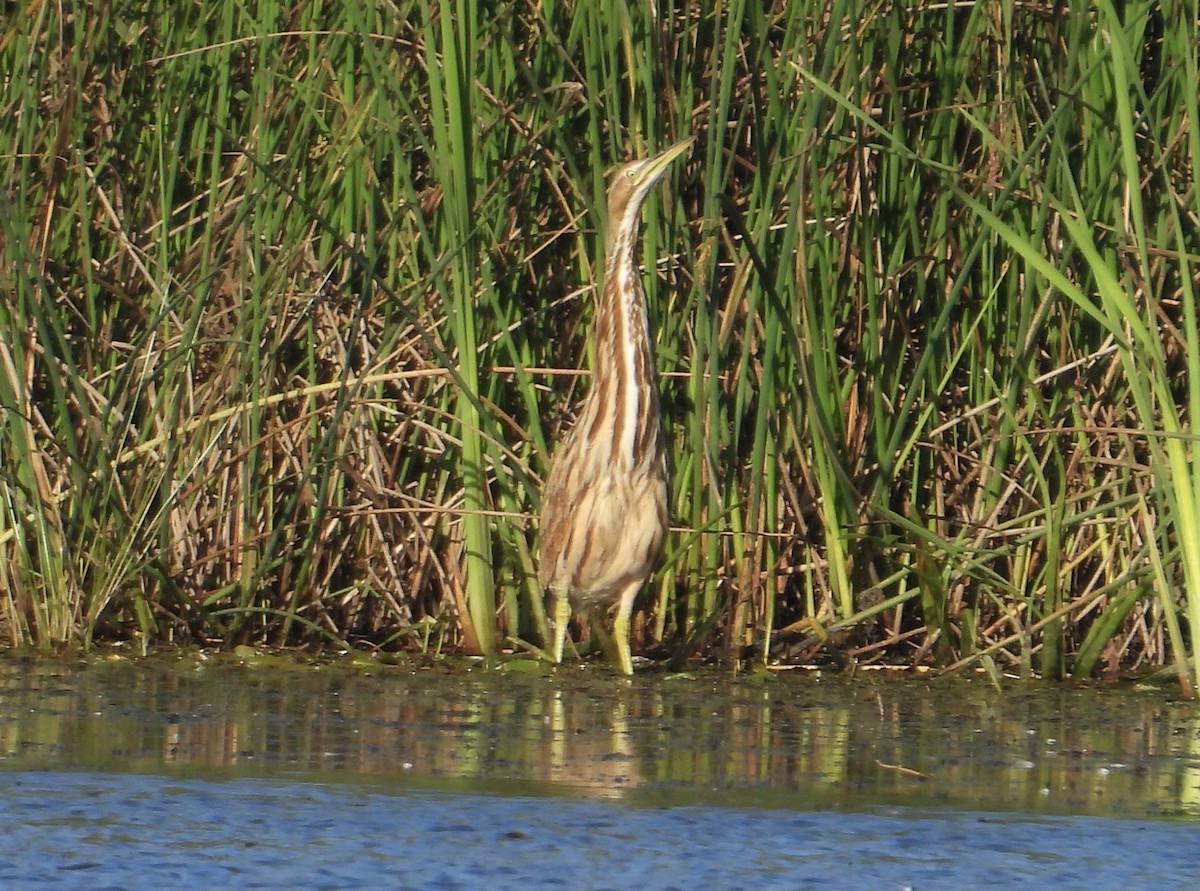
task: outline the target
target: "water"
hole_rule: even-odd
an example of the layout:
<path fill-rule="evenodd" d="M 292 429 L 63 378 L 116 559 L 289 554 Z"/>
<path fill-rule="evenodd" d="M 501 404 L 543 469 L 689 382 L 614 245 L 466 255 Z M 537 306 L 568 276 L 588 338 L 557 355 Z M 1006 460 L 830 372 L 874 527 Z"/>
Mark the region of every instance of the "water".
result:
<path fill-rule="evenodd" d="M 1093 818 L 1020 818 L 947 811 L 891 809 L 878 813 L 808 812 L 698 806 L 631 808 L 608 800 L 491 796 L 414 791 L 385 793 L 312 783 L 248 780 L 220 782 L 119 774 L 72 774 L 59 772 L 0 775 L 0 796 L 8 827 L 0 843 L 0 884 L 6 888 L 73 889 L 252 888 L 455 888 L 525 891 L 530 888 L 655 889 L 955 888 L 1154 889 L 1195 887 L 1196 826 Z M 1119 853 L 1136 845 L 1137 858 Z"/>
<path fill-rule="evenodd" d="M 977 682 L 860 679 L 848 684 L 803 673 L 735 680 L 719 674 L 674 678 L 648 672 L 629 681 L 596 667 L 568 667 L 556 673 L 240 664 L 192 656 L 166 662 L 77 664 L 0 660 L 0 887 L 122 889 L 177 887 L 310 888 L 697 888 L 1190 888 L 1200 879 L 1200 710 L 1155 691 L 1020 685 L 1001 694 Z"/>

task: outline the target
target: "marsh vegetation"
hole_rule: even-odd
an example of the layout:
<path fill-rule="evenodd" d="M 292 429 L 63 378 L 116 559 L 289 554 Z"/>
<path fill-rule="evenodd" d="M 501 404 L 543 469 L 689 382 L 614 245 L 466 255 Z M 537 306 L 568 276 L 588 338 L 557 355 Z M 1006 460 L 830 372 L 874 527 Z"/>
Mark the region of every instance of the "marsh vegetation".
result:
<path fill-rule="evenodd" d="M 86 644 L 96 638 L 483 651 L 542 643 L 545 619 L 530 557 L 540 478 L 583 390 L 607 168 L 694 133 L 698 144 L 644 216 L 648 291 L 673 470 L 667 556 L 638 603 L 634 650 L 757 661 L 870 660 L 1073 676 L 1171 666 L 1186 685 L 1200 670 L 1200 486 L 1190 422 L 1200 404 L 1200 347 L 1195 302 L 1200 249 L 1198 4 L 773 2 L 634 4 L 618 2 L 142 3 L 28 4 L 0 26 L 0 630 L 13 645 Z"/>

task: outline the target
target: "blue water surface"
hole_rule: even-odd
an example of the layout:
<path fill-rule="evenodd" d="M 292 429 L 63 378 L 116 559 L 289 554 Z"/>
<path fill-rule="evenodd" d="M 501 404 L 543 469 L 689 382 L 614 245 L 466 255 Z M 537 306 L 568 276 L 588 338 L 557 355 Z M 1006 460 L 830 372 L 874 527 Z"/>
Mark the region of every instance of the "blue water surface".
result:
<path fill-rule="evenodd" d="M 867 812 L 811 811 L 700 806 L 647 807 L 587 798 L 495 796 L 406 789 L 381 792 L 364 785 L 246 779 L 224 781 L 129 774 L 28 771 L 0 774 L 0 888 L 9 889 L 326 889 L 353 888 L 414 889 L 639 889 L 921 889 L 1194 889 L 1200 876 L 1200 833 L 1195 823 L 1080 817 L 1052 817 L 890 807 Z"/>

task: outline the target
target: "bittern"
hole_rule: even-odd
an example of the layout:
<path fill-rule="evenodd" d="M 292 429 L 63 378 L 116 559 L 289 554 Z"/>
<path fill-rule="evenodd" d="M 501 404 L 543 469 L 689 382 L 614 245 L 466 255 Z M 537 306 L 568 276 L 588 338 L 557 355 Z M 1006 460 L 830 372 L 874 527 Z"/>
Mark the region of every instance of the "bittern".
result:
<path fill-rule="evenodd" d="M 688 138 L 653 156 L 623 165 L 612 175 L 607 194 L 608 220 L 602 284 L 594 321 L 594 365 L 591 382 L 576 422 L 554 455 L 542 496 L 538 576 L 543 589 L 553 602 L 554 660 L 561 663 L 572 610 L 617 605 L 613 633 L 622 672 L 633 674 L 628 630 L 635 596 L 651 573 L 660 554 L 667 525 L 667 463 L 661 424 L 661 412 L 645 297 L 635 261 L 640 211 L 644 200 L 672 162 L 689 150 L 694 138 Z"/>

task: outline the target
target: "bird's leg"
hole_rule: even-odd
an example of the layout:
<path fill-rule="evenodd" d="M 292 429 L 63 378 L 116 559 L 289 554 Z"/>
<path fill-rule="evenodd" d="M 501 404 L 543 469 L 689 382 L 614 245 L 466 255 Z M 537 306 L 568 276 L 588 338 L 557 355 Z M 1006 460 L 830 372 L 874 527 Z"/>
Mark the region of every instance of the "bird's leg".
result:
<path fill-rule="evenodd" d="M 614 621 L 613 632 L 618 658 L 622 672 L 627 675 L 633 675 L 632 659 L 630 649 L 630 619 L 635 598 L 642 584 L 640 580 L 631 584 L 622 592 Z"/>
<path fill-rule="evenodd" d="M 555 592 L 554 599 L 554 659 L 555 663 L 561 663 L 563 658 L 565 643 L 569 628 L 571 616 L 571 607 L 569 599 L 565 592 Z"/>

